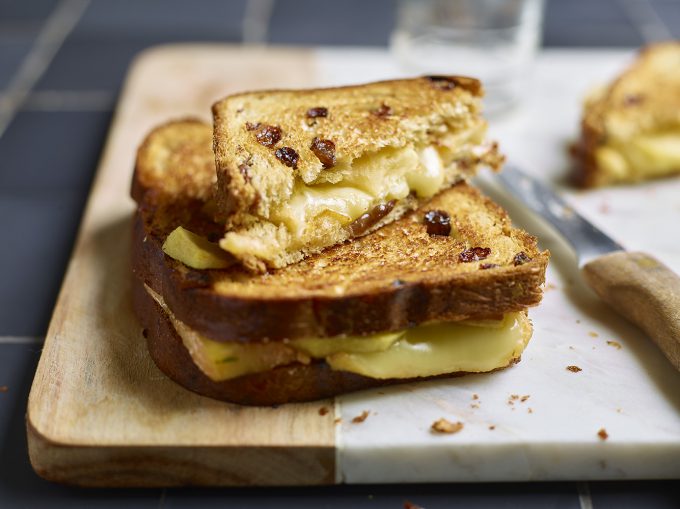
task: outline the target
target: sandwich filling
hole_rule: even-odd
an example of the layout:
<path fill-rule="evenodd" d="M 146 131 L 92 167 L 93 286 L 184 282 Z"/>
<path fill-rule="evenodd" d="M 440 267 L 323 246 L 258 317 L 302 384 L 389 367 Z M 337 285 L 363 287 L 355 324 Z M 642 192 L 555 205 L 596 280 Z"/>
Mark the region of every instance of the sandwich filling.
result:
<path fill-rule="evenodd" d="M 178 319 L 172 312 L 158 293 L 145 285 L 146 290 L 166 314 L 198 368 L 213 381 L 223 381 L 249 374 L 267 371 L 276 367 L 298 363 L 308 364 L 314 359 L 322 359 L 334 370 L 346 371 L 377 379 L 426 377 L 459 372 L 486 372 L 505 367 L 518 360 L 531 337 L 531 325 L 525 313 L 509 313 L 500 321 L 438 323 L 424 325 L 405 330 L 359 337 L 307 338 L 287 341 L 254 343 L 218 342 L 205 337 Z"/>
<path fill-rule="evenodd" d="M 466 129 L 451 131 L 442 124 L 443 131 L 433 138 L 398 147 L 388 146 L 364 154 L 352 160 L 339 158 L 333 167 L 305 179 L 303 175 L 296 176 L 287 188 L 276 195 L 270 196 L 262 210 L 245 224 L 227 232 L 219 246 L 243 261 L 253 257 L 264 261 L 267 266 L 280 267 L 341 241 L 367 233 L 384 222 L 395 219 L 417 204 L 417 199 L 428 199 L 443 189 L 473 175 L 480 163 L 497 168 L 502 159 L 495 145 L 484 142 L 485 124 L 480 121 Z M 251 178 L 257 184 L 258 175 L 254 173 Z"/>
<path fill-rule="evenodd" d="M 606 179 L 611 182 L 626 181 L 634 181 L 662 176 L 680 171 L 680 128 L 663 132 L 637 135 L 630 139 L 617 141 L 613 140 L 595 150 L 595 156 L 597 167 L 606 175 Z"/>

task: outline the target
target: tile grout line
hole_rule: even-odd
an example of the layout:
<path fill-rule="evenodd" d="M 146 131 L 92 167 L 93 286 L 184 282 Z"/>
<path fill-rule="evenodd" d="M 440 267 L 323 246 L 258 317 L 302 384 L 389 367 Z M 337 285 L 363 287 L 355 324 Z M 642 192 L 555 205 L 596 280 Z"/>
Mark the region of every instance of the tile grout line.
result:
<path fill-rule="evenodd" d="M 268 33 L 275 0 L 247 0 L 245 11 L 242 23 L 242 42 L 245 44 L 257 44 L 266 45 L 268 41 Z"/>
<path fill-rule="evenodd" d="M 44 341 L 44 336 L 0 336 L 0 344 L 42 344 Z"/>
<path fill-rule="evenodd" d="M 669 28 L 665 23 L 662 18 L 650 2 L 644 2 L 637 0 L 618 0 L 626 15 L 638 31 L 645 43 L 649 43 L 672 39 L 673 38 Z"/>
<path fill-rule="evenodd" d="M 84 12 L 90 0 L 62 0 L 47 19 L 37 37 L 30 51 L 8 85 L 4 96 L 0 102 L 0 137 L 1 137 L 36 83 L 43 74 L 68 35 L 73 29 Z"/>
<path fill-rule="evenodd" d="M 576 484 L 578 494 L 580 509 L 594 509 L 591 496 L 589 484 L 587 481 L 583 481 Z"/>

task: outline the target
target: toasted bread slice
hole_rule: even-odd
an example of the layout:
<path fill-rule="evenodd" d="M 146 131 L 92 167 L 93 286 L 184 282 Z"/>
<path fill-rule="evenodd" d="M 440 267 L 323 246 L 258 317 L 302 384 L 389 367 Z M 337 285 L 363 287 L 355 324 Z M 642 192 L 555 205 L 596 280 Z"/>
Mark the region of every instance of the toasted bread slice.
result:
<path fill-rule="evenodd" d="M 503 162 L 495 144 L 484 141 L 486 124 L 479 114 L 481 91 L 480 82 L 470 78 L 446 76 L 381 82 L 358 86 L 325 89 L 252 92 L 231 96 L 213 105 L 215 151 L 219 192 L 217 199 L 229 227 L 219 246 L 236 256 L 248 269 L 261 272 L 268 268 L 280 268 L 327 247 L 370 232 L 398 218 L 441 190 L 473 174 L 481 163 L 496 168 Z"/>
<path fill-rule="evenodd" d="M 549 254 L 538 249 L 535 238 L 512 226 L 509 217 L 501 208 L 467 184 L 460 183 L 440 193 L 418 209 L 369 235 L 325 250 L 296 264 L 260 275 L 250 273 L 238 265 L 219 270 L 195 270 L 166 255 L 161 248 L 168 235 L 180 225 L 209 240 L 217 240 L 223 227 L 213 216 L 205 201 L 183 187 L 159 201 L 148 202 L 148 187 L 153 174 L 159 178 L 159 187 L 178 169 L 170 163 L 159 173 L 138 165 L 134 180 L 144 180 L 147 192 L 142 194 L 136 219 L 133 264 L 137 276 L 160 294 L 178 318 L 200 332 L 216 340 L 231 341 L 277 340 L 310 337 L 330 337 L 340 334 L 358 335 L 395 330 L 432 321 L 494 318 L 538 304 Z M 430 235 L 424 216 L 431 210 L 442 211 L 450 217 L 451 235 Z M 187 123 L 179 122 L 161 126 L 149 138 L 168 139 L 180 136 Z M 138 163 L 145 161 L 150 144 L 146 141 L 140 149 Z M 207 149 L 198 139 L 193 149 L 198 153 Z M 203 164 L 195 164 L 193 173 L 209 171 Z M 185 164 L 180 171 L 192 173 L 190 167 Z M 198 155 L 183 161 L 202 161 Z M 209 181 L 197 175 L 196 181 Z"/>
<path fill-rule="evenodd" d="M 638 181 L 661 177 L 680 172 L 680 41 L 652 45 L 642 50 L 637 59 L 626 71 L 608 86 L 598 90 L 585 101 L 581 130 L 581 138 L 575 149 L 577 164 L 574 175 L 576 183 L 585 187 L 590 187 Z"/>
<path fill-rule="evenodd" d="M 274 404 L 317 399 L 364 388 L 418 379 L 500 369 L 517 362 L 532 333 L 524 309 L 539 302 L 548 254 L 537 249 L 534 237 L 512 227 L 506 213 L 463 182 L 435 196 L 428 204 L 370 235 L 333 247 L 293 265 L 265 274 L 252 274 L 238 264 L 219 270 L 195 270 L 166 255 L 162 249 L 170 233 L 180 226 L 206 239 L 218 239 L 224 225 L 215 219 L 210 197 L 210 172 L 201 153 L 207 150 L 203 136 L 187 136 L 185 144 L 177 144 L 186 128 L 193 132 L 197 124 L 184 120 L 157 128 L 140 148 L 132 189 L 138 203 L 133 240 L 134 308 L 143 326 L 152 358 L 163 372 L 186 388 L 214 398 L 244 404 Z M 444 339 L 427 343 L 452 357 L 432 367 L 428 358 L 414 371 L 414 352 L 408 350 L 411 332 L 421 334 L 419 324 L 432 324 L 420 341 L 426 341 L 444 324 Z M 456 345 L 449 336 L 460 326 L 437 323 L 474 319 L 461 327 L 476 328 L 515 315 L 513 329 L 501 329 L 465 338 Z M 423 216 L 432 209 L 450 217 L 451 235 L 444 235 L 440 223 L 424 223 Z M 155 159 L 148 152 L 162 153 L 162 143 L 181 147 L 185 157 Z M 168 186 L 180 175 L 204 184 L 193 186 Z M 337 350 L 338 343 L 350 341 L 353 351 Z M 222 368 L 238 359 L 236 370 Z M 402 366 L 406 357 L 410 368 Z"/>

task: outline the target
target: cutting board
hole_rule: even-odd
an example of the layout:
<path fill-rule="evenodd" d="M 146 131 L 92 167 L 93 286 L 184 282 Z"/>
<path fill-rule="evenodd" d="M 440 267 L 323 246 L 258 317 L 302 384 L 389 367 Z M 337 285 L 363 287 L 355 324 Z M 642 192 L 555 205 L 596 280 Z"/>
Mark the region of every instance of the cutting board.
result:
<path fill-rule="evenodd" d="M 379 482 L 664 478 L 680 476 L 680 377 L 644 336 L 597 301 L 579 282 L 573 260 L 560 239 L 515 204 L 487 178 L 478 183 L 510 211 L 517 223 L 535 233 L 553 253 L 544 303 L 532 312 L 536 333 L 520 364 L 498 373 L 371 390 L 325 401 L 268 408 L 247 408 L 215 401 L 188 392 L 167 379 L 149 359 L 139 325 L 131 312 L 129 254 L 133 203 L 127 194 L 137 145 L 152 127 L 169 119 L 193 116 L 209 120 L 211 103 L 228 93 L 257 88 L 311 86 L 365 81 L 400 75 L 400 71 L 382 50 L 259 49 L 210 45 L 176 45 L 151 49 L 137 58 L 126 81 L 47 335 L 29 399 L 27 425 L 30 459 L 37 473 L 50 480 L 88 486 L 285 485 Z M 623 53 L 589 54 L 573 52 L 543 54 L 537 64 L 536 89 L 520 112 L 492 122 L 492 131 L 515 161 L 548 179 L 564 170 L 563 143 L 577 123 L 578 99 L 589 79 L 606 77 L 628 56 Z M 620 191 L 567 194 L 572 204 L 631 247 L 650 242 L 660 259 L 680 270 L 677 240 L 649 239 L 649 224 L 678 232 L 680 182 L 668 181 Z M 450 436 L 430 433 L 430 424 L 441 417 L 465 423 L 461 431 Z M 582 71 L 567 84 L 570 67 Z M 563 122 L 552 122 L 544 112 L 551 111 Z M 366 411 L 363 422 L 352 420 Z M 642 222 L 631 227 L 631 216 Z"/>

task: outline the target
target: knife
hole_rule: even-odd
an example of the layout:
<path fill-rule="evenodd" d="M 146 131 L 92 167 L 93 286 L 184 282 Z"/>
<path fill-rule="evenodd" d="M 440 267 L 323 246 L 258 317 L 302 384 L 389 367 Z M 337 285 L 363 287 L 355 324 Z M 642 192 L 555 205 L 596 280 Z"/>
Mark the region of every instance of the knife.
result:
<path fill-rule="evenodd" d="M 576 252 L 581 273 L 588 285 L 608 304 L 621 315 L 641 328 L 655 342 L 675 368 L 680 370 L 680 277 L 652 256 L 641 252 L 629 252 L 585 219 L 548 187 L 515 167 L 506 166 L 498 176 L 507 189 L 527 206 L 554 226 L 563 236 Z"/>

